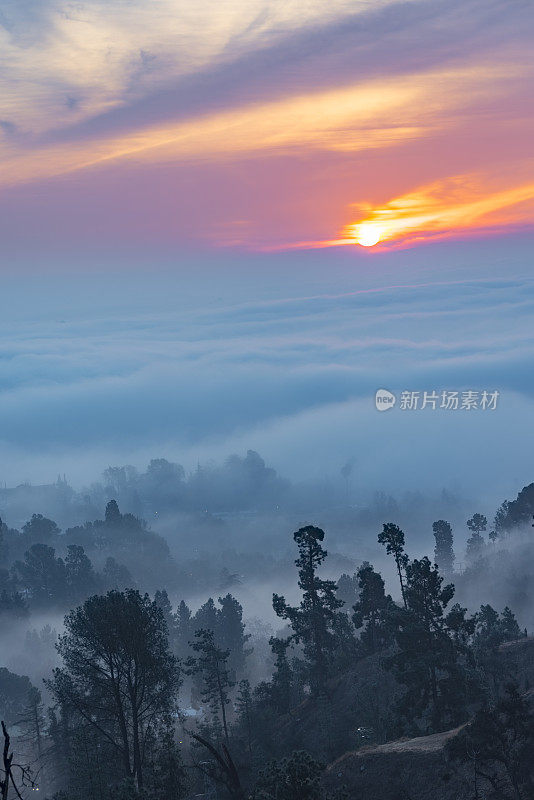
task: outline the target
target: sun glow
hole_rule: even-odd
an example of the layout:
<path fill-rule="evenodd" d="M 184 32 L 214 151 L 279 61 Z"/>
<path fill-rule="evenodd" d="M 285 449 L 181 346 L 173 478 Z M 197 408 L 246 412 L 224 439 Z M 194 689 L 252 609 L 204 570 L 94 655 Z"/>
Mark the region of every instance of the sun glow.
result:
<path fill-rule="evenodd" d="M 371 247 L 375 245 L 380 241 L 381 235 L 380 229 L 376 224 L 370 223 L 363 223 L 358 225 L 355 232 L 355 239 L 358 244 L 365 247 Z"/>

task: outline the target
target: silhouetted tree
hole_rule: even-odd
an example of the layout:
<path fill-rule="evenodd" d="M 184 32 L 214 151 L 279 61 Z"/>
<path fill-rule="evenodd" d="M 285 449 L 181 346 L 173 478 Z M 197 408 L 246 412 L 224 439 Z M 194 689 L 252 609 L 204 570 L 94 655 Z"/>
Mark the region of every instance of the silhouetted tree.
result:
<path fill-rule="evenodd" d="M 378 536 L 378 542 L 386 547 L 387 554 L 393 555 L 395 562 L 399 579 L 402 597 L 405 608 L 406 607 L 405 584 L 405 573 L 408 562 L 408 555 L 404 552 L 405 540 L 404 532 L 394 523 L 387 523 L 383 525 L 383 530 Z"/>
<path fill-rule="evenodd" d="M 435 561 L 441 571 L 446 576 L 453 574 L 455 557 L 453 547 L 453 534 L 451 526 L 446 520 L 439 520 L 433 523 L 432 527 L 435 539 L 435 549 L 434 553 Z"/>
<path fill-rule="evenodd" d="M 534 774 L 531 769 L 534 758 L 534 719 L 529 704 L 520 694 L 516 685 L 509 683 L 505 695 L 493 706 L 487 706 L 478 711 L 473 721 L 466 726 L 447 746 L 450 757 L 466 762 L 473 759 L 475 753 L 475 779 L 482 778 L 491 788 L 492 792 L 490 796 L 499 800 L 530 800 L 534 795 Z"/>
<path fill-rule="evenodd" d="M 271 683 L 271 697 L 275 708 L 281 714 L 287 713 L 291 710 L 293 687 L 293 673 L 287 655 L 287 651 L 291 643 L 291 637 L 283 638 L 271 637 L 269 643 L 275 657 L 275 662 L 273 675 Z"/>
<path fill-rule="evenodd" d="M 189 673 L 199 675 L 202 682 L 202 700 L 210 707 L 212 718 L 212 725 L 215 739 L 220 739 L 220 726 L 227 744 L 228 742 L 228 725 L 226 708 L 230 701 L 229 692 L 234 685 L 230 678 L 228 667 L 229 651 L 220 649 L 215 642 L 214 631 L 205 629 L 200 629 L 195 632 L 195 639 L 191 644 L 192 648 L 198 655 L 187 660 L 187 669 Z"/>
<path fill-rule="evenodd" d="M 324 531 L 311 525 L 298 530 L 294 535 L 299 551 L 299 556 L 295 563 L 298 568 L 299 580 L 298 584 L 303 593 L 301 604 L 297 607 L 289 606 L 283 597 L 273 593 L 273 608 L 278 616 L 289 621 L 293 630 L 293 639 L 297 642 L 302 642 L 309 667 L 310 685 L 314 693 L 319 693 L 325 690 L 329 655 L 336 641 L 333 629 L 335 612 L 341 607 L 342 603 L 336 596 L 336 585 L 334 581 L 320 579 L 316 572 L 328 554 L 320 545 L 324 538 Z"/>
<path fill-rule="evenodd" d="M 247 679 L 243 679 L 239 683 L 236 701 L 236 708 L 238 716 L 238 722 L 245 732 L 248 752 L 252 754 L 252 711 L 253 705 L 251 688 L 250 683 Z"/>
<path fill-rule="evenodd" d="M 245 627 L 242 619 L 243 615 L 243 609 L 240 603 L 230 593 L 217 600 L 221 607 L 217 615 L 217 639 L 222 648 L 229 650 L 230 654 L 228 664 L 234 678 L 238 678 L 244 673 L 246 657 L 253 651 L 245 645 L 251 637 L 245 633 Z"/>
<path fill-rule="evenodd" d="M 467 542 L 466 556 L 468 561 L 473 564 L 482 556 L 486 545 L 484 538 L 481 533 L 485 531 L 487 527 L 487 519 L 483 514 L 475 513 L 472 518 L 467 521 L 467 526 L 472 533 Z"/>
<path fill-rule="evenodd" d="M 58 639 L 57 650 L 63 660 L 63 667 L 55 670 L 53 680 L 48 684 L 58 703 L 70 709 L 111 747 L 122 764 L 124 776 L 134 781 L 139 788 L 143 786 L 145 743 L 159 721 L 173 710 L 179 683 L 176 661 L 169 651 L 167 631 L 162 611 L 155 602 L 133 590 L 122 592 L 113 590 L 104 596 L 93 596 L 65 617 L 65 633 Z"/>
<path fill-rule="evenodd" d="M 111 526 L 119 524 L 122 520 L 122 515 L 117 504 L 116 500 L 112 499 L 107 503 L 105 511 L 105 522 Z"/>
<path fill-rule="evenodd" d="M 344 604 L 343 611 L 349 613 L 351 608 L 358 599 L 359 591 L 357 574 L 350 575 L 343 573 L 340 577 L 337 583 L 336 592 L 338 599 L 342 600 Z"/>
<path fill-rule="evenodd" d="M 22 528 L 22 533 L 29 543 L 34 543 L 45 544 L 60 533 L 60 530 L 55 522 L 45 517 L 41 514 L 33 514 L 31 518 Z"/>
<path fill-rule="evenodd" d="M 21 586 L 29 591 L 34 604 L 43 605 L 58 604 L 64 602 L 67 594 L 67 572 L 63 559 L 55 557 L 55 549 L 45 544 L 33 544 L 25 554 L 23 562 L 19 561 L 15 562 L 13 572 Z"/>
<path fill-rule="evenodd" d="M 443 580 L 436 566 L 432 565 L 428 557 L 419 560 L 415 559 L 406 566 L 406 609 L 398 609 L 396 616 L 396 630 L 397 652 L 386 661 L 399 682 L 406 686 L 406 692 L 399 702 L 399 712 L 409 721 L 426 720 L 426 727 L 434 732 L 459 723 L 465 717 L 467 701 L 468 683 L 460 658 L 462 654 L 461 639 L 458 635 L 458 622 L 463 623 L 456 607 L 450 620 L 445 612 L 454 594 L 454 587 L 451 583 L 443 587 Z"/>
<path fill-rule="evenodd" d="M 135 588 L 135 583 L 130 572 L 127 567 L 118 563 L 114 557 L 107 557 L 102 574 L 104 582 L 106 588 L 121 591 L 127 588 Z"/>
<path fill-rule="evenodd" d="M 96 586 L 97 581 L 93 566 L 90 560 L 86 555 L 83 547 L 75 545 L 68 545 L 65 560 L 66 581 L 70 601 L 75 603 L 82 600 L 94 591 Z"/>
<path fill-rule="evenodd" d="M 359 569 L 357 574 L 360 591 L 359 599 L 353 607 L 354 613 L 352 618 L 356 629 L 363 629 L 360 635 L 361 641 L 367 653 L 374 653 L 390 645 L 393 640 L 390 616 L 395 606 L 390 596 L 385 594 L 385 585 L 382 576 L 374 570 L 373 566 L 365 562 Z"/>

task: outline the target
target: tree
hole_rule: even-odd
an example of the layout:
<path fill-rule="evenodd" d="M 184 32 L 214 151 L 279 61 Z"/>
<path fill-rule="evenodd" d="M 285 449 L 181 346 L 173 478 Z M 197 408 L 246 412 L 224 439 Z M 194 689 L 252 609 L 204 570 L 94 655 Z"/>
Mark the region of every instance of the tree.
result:
<path fill-rule="evenodd" d="M 131 574 L 127 567 L 119 563 L 112 557 L 107 557 L 102 574 L 104 580 L 105 588 L 121 591 L 127 588 L 134 588 L 135 584 Z"/>
<path fill-rule="evenodd" d="M 63 602 L 67 593 L 67 573 L 63 559 L 55 557 L 55 549 L 45 544 L 33 544 L 25 554 L 23 562 L 19 561 L 15 562 L 13 569 L 14 574 L 23 587 L 30 592 L 33 603 L 43 605 L 57 604 Z"/>
<path fill-rule="evenodd" d="M 60 530 L 55 522 L 45 517 L 41 514 L 33 514 L 31 518 L 22 528 L 22 532 L 28 542 L 45 544 L 58 535 Z"/>
<path fill-rule="evenodd" d="M 13 762 L 14 755 L 11 749 L 11 740 L 5 723 L 2 719 L 1 726 L 4 741 L 2 751 L 2 767 L 0 767 L 0 773 L 4 776 L 0 778 L 0 800 L 8 800 L 10 794 L 10 786 L 12 786 L 17 798 L 23 800 L 21 789 L 28 785 L 32 790 L 37 786 L 32 778 L 29 767 Z M 15 779 L 15 770 L 18 770 L 19 778 Z"/>
<path fill-rule="evenodd" d="M 494 518 L 493 528 L 498 537 L 503 537 L 508 529 L 511 527 L 510 520 L 510 507 L 511 505 L 510 501 L 505 500 L 498 508 Z"/>
<path fill-rule="evenodd" d="M 501 613 L 501 628 L 503 637 L 503 641 L 514 641 L 518 639 L 522 636 L 522 633 L 516 618 L 510 607 L 506 606 Z"/>
<path fill-rule="evenodd" d="M 227 744 L 228 742 L 228 728 L 226 707 L 230 701 L 229 691 L 234 685 L 230 678 L 228 664 L 229 650 L 223 650 L 216 645 L 213 630 L 200 629 L 195 632 L 195 639 L 190 645 L 199 656 L 188 659 L 187 668 L 189 674 L 198 674 L 202 681 L 202 700 L 210 706 L 215 739 L 220 738 L 220 728 L 222 722 L 222 731 Z"/>
<path fill-rule="evenodd" d="M 382 576 L 374 571 L 373 566 L 366 562 L 357 571 L 358 583 L 360 591 L 359 599 L 353 607 L 354 613 L 352 618 L 356 629 L 363 629 L 360 635 L 361 641 L 367 653 L 371 654 L 383 649 L 392 643 L 393 639 L 390 616 L 395 606 L 391 597 L 385 594 L 385 585 Z"/>
<path fill-rule="evenodd" d="M 358 581 L 357 574 L 350 575 L 343 573 L 340 577 L 337 583 L 336 592 L 337 597 L 342 600 L 345 607 L 343 610 L 348 612 L 351 607 L 357 602 L 359 592 L 358 587 Z"/>
<path fill-rule="evenodd" d="M 291 708 L 292 693 L 294 680 L 292 670 L 287 657 L 287 650 L 291 643 L 291 637 L 284 638 L 270 637 L 269 644 L 275 656 L 275 662 L 274 671 L 271 683 L 271 699 L 277 711 L 281 714 L 285 714 L 289 712 Z"/>
<path fill-rule="evenodd" d="M 192 618 L 191 611 L 183 599 L 177 609 L 175 617 L 175 626 L 176 636 L 175 640 L 176 650 L 176 654 L 181 658 L 186 658 L 190 653 L 190 647 L 189 643 L 193 635 Z"/>
<path fill-rule="evenodd" d="M 193 618 L 192 626 L 193 630 L 205 629 L 210 630 L 215 633 L 218 628 L 218 611 L 214 601 L 211 597 L 201 606 L 200 606 Z"/>
<path fill-rule="evenodd" d="M 393 555 L 395 562 L 399 579 L 402 597 L 405 608 L 406 607 L 405 584 L 405 573 L 408 562 L 408 555 L 404 552 L 405 540 L 404 532 L 394 523 L 387 523 L 383 525 L 383 530 L 378 536 L 378 542 L 386 546 L 386 551 L 388 555 Z"/>
<path fill-rule="evenodd" d="M 320 779 L 324 766 L 318 762 L 306 751 L 295 751 L 289 756 L 277 762 L 272 760 L 265 769 L 260 772 L 253 794 L 254 800 L 321 800 L 322 794 Z"/>
<path fill-rule="evenodd" d="M 479 513 L 475 513 L 472 518 L 467 521 L 467 527 L 474 533 L 480 533 L 486 531 L 487 525 L 487 518 L 483 515 Z"/>
<path fill-rule="evenodd" d="M 105 521 L 107 525 L 112 526 L 119 524 L 122 520 L 122 515 L 117 504 L 116 500 L 112 499 L 107 503 L 105 511 Z"/>
<path fill-rule="evenodd" d="M 24 712 L 29 694 L 33 687 L 28 677 L 16 674 L 11 672 L 5 667 L 0 667 L 0 717 L 5 720 L 8 726 L 17 724 Z"/>
<path fill-rule="evenodd" d="M 484 538 L 481 533 L 487 530 L 487 518 L 479 513 L 475 513 L 472 518 L 467 521 L 467 526 L 472 533 L 467 542 L 467 547 L 466 554 L 467 560 L 471 563 L 475 563 L 482 555 L 486 546 Z"/>
<path fill-rule="evenodd" d="M 172 609 L 172 605 L 169 598 L 166 589 L 162 590 L 156 590 L 154 597 L 154 601 L 162 611 L 167 628 L 169 640 L 169 645 L 172 651 L 176 656 L 176 619 Z"/>
<path fill-rule="evenodd" d="M 240 603 L 231 594 L 227 594 L 218 600 L 221 607 L 217 615 L 217 639 L 223 649 L 228 649 L 230 653 L 229 660 L 229 667 L 236 679 L 244 673 L 246 657 L 253 651 L 246 648 L 246 644 L 251 637 L 245 633 L 245 626 L 243 622 L 243 609 Z"/>
<path fill-rule="evenodd" d="M 151 735 L 147 743 L 147 776 L 145 782 L 145 795 L 148 800 L 179 800 L 186 795 L 186 777 L 171 718 L 163 718 L 157 727 L 151 731 Z"/>
<path fill-rule="evenodd" d="M 74 602 L 78 602 L 89 595 L 96 588 L 96 575 L 90 560 L 86 555 L 83 547 L 76 545 L 68 545 L 65 561 L 66 581 L 70 600 Z"/>
<path fill-rule="evenodd" d="M 28 692 L 26 702 L 17 723 L 21 727 L 23 734 L 23 739 L 30 742 L 35 748 L 39 759 L 43 756 L 43 743 L 46 725 L 45 724 L 44 712 L 41 693 L 36 687 L 32 686 Z"/>
<path fill-rule="evenodd" d="M 503 697 L 494 706 L 486 706 L 479 710 L 473 721 L 464 728 L 448 745 L 449 756 L 464 762 L 474 760 L 474 780 L 481 778 L 489 784 L 493 791 L 491 796 L 498 800 L 530 800 L 534 795 L 534 779 L 532 771 L 532 764 L 534 760 L 534 719 L 527 701 L 520 694 L 515 684 L 509 684 Z"/>
<path fill-rule="evenodd" d="M 412 723 L 422 719 L 427 730 L 437 731 L 459 723 L 465 717 L 469 686 L 468 675 L 462 667 L 461 657 L 464 653 L 459 634 L 459 626 L 468 624 L 456 606 L 450 618 L 445 612 L 454 594 L 454 587 L 451 583 L 443 587 L 443 579 L 436 566 L 425 556 L 422 560 L 415 559 L 406 566 L 406 609 L 398 609 L 396 616 L 396 633 L 397 651 L 386 662 L 399 682 L 406 686 L 406 692 L 399 702 L 398 707 L 401 716 Z"/>
<path fill-rule="evenodd" d="M 252 752 L 252 709 L 253 703 L 250 682 L 246 679 L 239 681 L 238 694 L 236 700 L 236 708 L 238 715 L 238 722 L 245 732 L 249 756 Z"/>
<path fill-rule="evenodd" d="M 451 526 L 446 520 L 439 520 L 433 523 L 432 527 L 435 539 L 435 561 L 444 575 L 451 575 L 454 570 L 454 565 L 455 557 L 453 547 L 453 535 Z"/>
<path fill-rule="evenodd" d="M 57 649 L 64 666 L 55 670 L 53 680 L 48 684 L 57 701 L 70 710 L 98 734 L 101 740 L 109 745 L 121 760 L 124 777 L 133 780 L 139 789 L 143 786 L 143 776 L 145 744 L 160 720 L 172 713 L 179 685 L 177 662 L 169 651 L 167 631 L 162 611 L 149 597 L 133 590 L 122 592 L 112 590 L 104 596 L 93 596 L 65 617 L 65 633 L 59 638 Z"/>
<path fill-rule="evenodd" d="M 8 531 L 7 525 L 0 519 L 0 564 L 6 563 L 9 552 L 9 546 L 6 539 L 6 535 Z"/>
<path fill-rule="evenodd" d="M 29 610 L 28 605 L 22 594 L 16 591 L 8 591 L 4 588 L 0 593 L 0 627 L 3 628 L 17 621 L 25 619 L 29 616 Z"/>
<path fill-rule="evenodd" d="M 310 686 L 315 695 L 325 691 L 329 656 L 334 646 L 335 636 L 333 629 L 336 611 L 344 604 L 336 596 L 336 585 L 334 581 L 320 579 L 316 572 L 328 554 L 320 545 L 324 538 L 324 531 L 314 526 L 307 526 L 298 530 L 293 537 L 298 546 L 299 556 L 295 563 L 298 569 L 299 579 L 298 584 L 303 593 L 301 604 L 297 607 L 289 606 L 283 597 L 273 593 L 273 608 L 278 616 L 289 621 L 292 627 L 294 641 L 303 643 L 305 655 L 309 666 Z"/>
<path fill-rule="evenodd" d="M 491 607 L 491 605 L 487 604 L 481 606 L 479 612 L 475 615 L 476 627 L 476 643 L 479 648 L 487 651 L 498 648 L 503 642 L 517 640 L 521 635 L 521 630 L 513 613 L 510 608 L 505 607 L 500 617 L 497 611 Z"/>

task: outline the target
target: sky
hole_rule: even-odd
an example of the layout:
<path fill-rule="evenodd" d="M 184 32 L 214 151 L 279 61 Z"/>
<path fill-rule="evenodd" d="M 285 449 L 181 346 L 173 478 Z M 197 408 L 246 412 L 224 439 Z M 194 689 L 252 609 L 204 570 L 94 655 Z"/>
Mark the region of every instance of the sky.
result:
<path fill-rule="evenodd" d="M 532 215 L 534 207 L 532 5 L 530 0 L 238 0 L 217 2 L 173 0 L 4 0 L 0 4 L 0 334 L 0 479 L 11 485 L 24 480 L 43 482 L 64 471 L 79 486 L 111 463 L 143 463 L 162 454 L 188 465 L 254 447 L 284 474 L 304 478 L 338 474 L 343 463 L 354 457 L 358 482 L 370 488 L 455 487 L 469 491 L 509 492 L 532 480 L 533 461 L 525 434 L 532 422 Z M 499 406 L 493 411 L 401 410 L 401 391 L 500 391 Z M 397 393 L 398 405 L 383 415 L 375 411 L 374 394 L 380 387 Z"/>

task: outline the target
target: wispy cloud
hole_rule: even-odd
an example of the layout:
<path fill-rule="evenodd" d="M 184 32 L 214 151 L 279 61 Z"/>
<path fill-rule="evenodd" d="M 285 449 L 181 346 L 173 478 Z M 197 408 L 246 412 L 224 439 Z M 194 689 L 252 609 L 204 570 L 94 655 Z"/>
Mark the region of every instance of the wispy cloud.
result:
<path fill-rule="evenodd" d="M 299 0 L 261 0 L 189 4 L 174 0 L 128 3 L 98 0 L 30 2 L 6 1 L 0 19 L 0 181 L 4 238 L 16 241 L 24 213 L 31 215 L 36 243 L 40 231 L 53 231 L 63 215 L 73 218 L 66 238 L 82 240 L 105 204 L 99 229 L 120 241 L 142 230 L 155 241 L 190 241 L 261 249 L 291 242 L 339 241 L 341 229 L 355 223 L 397 220 L 391 230 L 398 241 L 417 233 L 417 218 L 428 232 L 461 231 L 465 215 L 496 228 L 524 222 L 517 202 L 530 178 L 519 177 L 514 163 L 528 150 L 533 120 L 526 110 L 534 73 L 529 53 L 534 22 L 527 3 L 502 4 L 499 0 L 383 0 L 379 2 L 311 0 L 304 12 Z M 456 210 L 439 200 L 459 176 L 474 172 L 492 179 L 497 155 L 502 182 L 490 190 L 496 207 L 480 206 L 470 185 L 457 184 Z M 169 211 L 171 185 L 188 187 L 171 201 L 179 206 Z M 36 210 L 31 186 L 48 199 Z M 367 207 L 371 219 L 355 217 L 354 206 Z M 126 188 L 132 181 L 140 186 L 135 193 Z"/>

